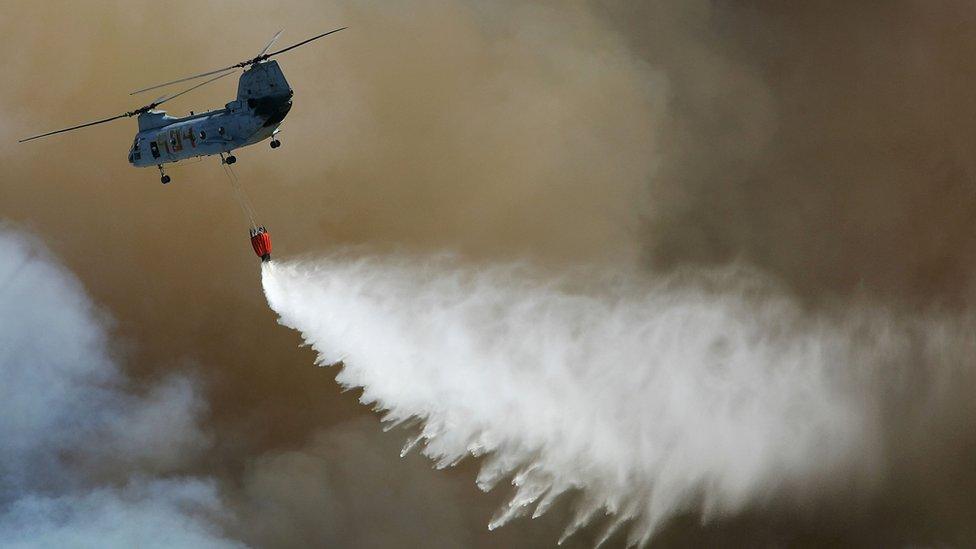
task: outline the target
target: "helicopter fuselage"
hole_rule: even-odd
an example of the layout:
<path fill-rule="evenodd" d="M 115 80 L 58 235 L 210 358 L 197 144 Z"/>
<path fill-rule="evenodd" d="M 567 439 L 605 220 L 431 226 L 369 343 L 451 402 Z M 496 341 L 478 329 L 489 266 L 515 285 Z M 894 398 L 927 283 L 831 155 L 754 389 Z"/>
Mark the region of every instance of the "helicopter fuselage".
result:
<path fill-rule="evenodd" d="M 150 167 L 192 158 L 227 153 L 272 137 L 291 108 L 293 92 L 276 61 L 271 60 L 254 64 L 240 76 L 237 99 L 226 104 L 225 108 L 181 117 L 172 117 L 162 111 L 150 110 L 138 116 L 139 130 L 130 149 L 128 159 L 135 167 Z"/>

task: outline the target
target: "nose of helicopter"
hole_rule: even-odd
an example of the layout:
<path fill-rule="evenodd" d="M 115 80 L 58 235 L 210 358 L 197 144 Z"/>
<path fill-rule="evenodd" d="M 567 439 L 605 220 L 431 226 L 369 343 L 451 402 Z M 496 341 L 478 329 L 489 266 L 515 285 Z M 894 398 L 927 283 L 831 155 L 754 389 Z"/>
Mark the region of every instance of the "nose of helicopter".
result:
<path fill-rule="evenodd" d="M 130 148 L 128 155 L 128 161 L 131 165 L 136 166 L 141 159 L 141 155 L 140 136 L 137 134 Z"/>

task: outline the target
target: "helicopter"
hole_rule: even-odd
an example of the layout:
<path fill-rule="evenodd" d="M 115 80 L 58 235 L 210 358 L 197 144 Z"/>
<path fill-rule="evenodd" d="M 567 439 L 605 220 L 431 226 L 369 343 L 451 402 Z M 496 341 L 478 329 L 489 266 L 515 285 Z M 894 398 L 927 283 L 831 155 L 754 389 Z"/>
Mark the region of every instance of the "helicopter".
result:
<path fill-rule="evenodd" d="M 293 92 L 276 60 L 271 58 L 347 28 L 342 27 L 315 36 L 283 49 L 268 53 L 284 31 L 278 31 L 265 47 L 254 57 L 226 67 L 140 89 L 130 93 L 132 95 L 206 77 L 210 78 L 183 91 L 160 97 L 146 105 L 119 115 L 18 140 L 24 142 L 133 116 L 137 116 L 138 130 L 128 154 L 128 162 L 136 167 L 150 167 L 155 165 L 159 170 L 161 183 L 170 183 L 170 176 L 166 174 L 163 165 L 197 157 L 219 155 L 223 164 L 235 164 L 234 150 L 269 139 L 271 148 L 276 149 L 281 145 L 278 135 L 281 123 L 292 107 Z M 240 68 L 244 69 L 239 79 L 237 97 L 223 108 L 176 118 L 155 108 L 175 98 L 234 73 Z"/>

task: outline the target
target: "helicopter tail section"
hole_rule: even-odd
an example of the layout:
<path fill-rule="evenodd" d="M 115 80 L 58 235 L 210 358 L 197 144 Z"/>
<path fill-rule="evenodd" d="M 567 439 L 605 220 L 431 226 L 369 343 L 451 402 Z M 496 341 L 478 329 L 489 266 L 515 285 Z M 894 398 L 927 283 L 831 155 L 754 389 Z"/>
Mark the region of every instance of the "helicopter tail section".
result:
<path fill-rule="evenodd" d="M 256 116 L 263 120 L 263 127 L 271 127 L 280 123 L 291 109 L 293 92 L 276 61 L 265 61 L 254 65 L 240 76 L 238 92 L 238 100 L 252 110 Z"/>
<path fill-rule="evenodd" d="M 292 96 L 292 90 L 285 77 L 277 61 L 272 60 L 257 63 L 243 73 L 239 79 L 238 100 L 245 101 L 252 99 L 270 96 Z"/>

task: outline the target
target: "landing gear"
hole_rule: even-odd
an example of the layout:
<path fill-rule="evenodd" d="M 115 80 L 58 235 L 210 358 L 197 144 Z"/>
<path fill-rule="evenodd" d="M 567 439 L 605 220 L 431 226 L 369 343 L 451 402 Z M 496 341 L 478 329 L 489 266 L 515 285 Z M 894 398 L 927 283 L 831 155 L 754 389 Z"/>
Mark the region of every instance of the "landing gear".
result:
<path fill-rule="evenodd" d="M 281 143 L 278 139 L 273 139 L 270 143 L 270 147 L 273 149 L 280 147 Z"/>
<path fill-rule="evenodd" d="M 231 154 L 226 157 L 225 162 L 226 164 L 230 165 L 235 163 L 236 161 L 236 157 Z"/>
<path fill-rule="evenodd" d="M 166 184 L 170 182 L 171 180 L 170 176 L 166 175 L 164 172 L 162 165 L 157 165 L 161 175 L 160 180 L 162 184 Z"/>

